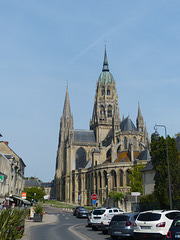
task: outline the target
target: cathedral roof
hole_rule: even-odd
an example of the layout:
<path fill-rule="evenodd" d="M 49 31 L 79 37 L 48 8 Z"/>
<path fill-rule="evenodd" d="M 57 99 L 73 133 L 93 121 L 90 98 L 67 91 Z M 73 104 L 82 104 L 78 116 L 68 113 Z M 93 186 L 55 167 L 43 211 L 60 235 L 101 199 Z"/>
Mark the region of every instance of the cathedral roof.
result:
<path fill-rule="evenodd" d="M 146 165 L 141 171 L 143 172 L 148 171 L 152 171 L 153 169 L 152 161 L 149 161 Z"/>
<path fill-rule="evenodd" d="M 126 118 L 122 121 L 121 120 L 120 127 L 121 131 L 137 131 L 137 130 L 135 126 L 129 116 Z"/>
<path fill-rule="evenodd" d="M 74 130 L 74 142 L 81 142 L 96 143 L 96 141 L 94 131 L 90 130 Z"/>
<path fill-rule="evenodd" d="M 151 159 L 150 154 L 148 149 L 144 149 L 146 150 L 141 151 L 138 157 L 136 158 L 139 160 L 150 160 Z"/>

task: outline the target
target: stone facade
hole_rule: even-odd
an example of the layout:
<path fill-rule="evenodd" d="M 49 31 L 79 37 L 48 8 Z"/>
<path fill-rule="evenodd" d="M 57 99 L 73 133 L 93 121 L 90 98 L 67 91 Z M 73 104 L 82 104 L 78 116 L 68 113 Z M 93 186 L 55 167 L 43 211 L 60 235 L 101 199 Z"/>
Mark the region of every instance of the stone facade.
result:
<path fill-rule="evenodd" d="M 5 198 L 3 197 L 8 196 L 14 195 L 21 196 L 22 192 L 24 188 L 24 170 L 26 166 L 21 158 L 8 146 L 8 142 L 1 141 L 0 144 L 0 169 L 1 175 L 4 175 L 4 179 L 3 182 L 0 182 L 0 190 L 1 198 Z"/>
<path fill-rule="evenodd" d="M 73 126 L 73 118 L 71 113 L 68 89 L 66 91 L 63 113 L 60 122 L 59 139 L 56 162 L 55 185 L 55 198 L 59 200 L 77 204 L 81 202 L 82 205 L 92 205 L 91 194 L 97 193 L 100 206 L 105 201 L 110 191 L 117 191 L 125 194 L 130 191 L 129 185 L 128 187 L 130 170 L 133 165 L 141 162 L 146 163 L 149 159 L 149 143 L 147 130 L 141 112 L 140 105 L 138 105 L 138 112 L 135 126 L 129 116 L 121 120 L 119 112 L 118 98 L 115 81 L 109 70 L 106 51 L 105 49 L 103 68 L 97 82 L 92 118 L 90 121 L 90 130 L 75 130 Z"/>

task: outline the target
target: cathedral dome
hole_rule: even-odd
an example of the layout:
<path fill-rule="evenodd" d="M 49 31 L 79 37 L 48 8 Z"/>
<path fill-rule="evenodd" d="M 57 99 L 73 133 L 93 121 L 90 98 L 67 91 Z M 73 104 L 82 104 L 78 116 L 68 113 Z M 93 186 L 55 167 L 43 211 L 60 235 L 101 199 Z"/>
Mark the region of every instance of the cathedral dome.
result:
<path fill-rule="evenodd" d="M 112 75 L 109 71 L 104 71 L 100 74 L 99 79 L 100 84 L 110 84 L 114 82 L 114 79 Z"/>

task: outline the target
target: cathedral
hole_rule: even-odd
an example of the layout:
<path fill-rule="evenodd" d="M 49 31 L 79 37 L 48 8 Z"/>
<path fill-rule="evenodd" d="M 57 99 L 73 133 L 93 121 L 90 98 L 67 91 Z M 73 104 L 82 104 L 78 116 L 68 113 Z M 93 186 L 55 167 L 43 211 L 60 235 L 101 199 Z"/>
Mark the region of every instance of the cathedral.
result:
<path fill-rule="evenodd" d="M 121 120 L 119 111 L 118 98 L 115 80 L 110 72 L 107 58 L 106 47 L 105 49 L 103 67 L 97 82 L 92 117 L 90 120 L 89 130 L 78 130 L 74 129 L 74 124 L 70 106 L 68 87 L 66 90 L 63 112 L 60 122 L 60 129 L 56 161 L 55 184 L 55 198 L 60 201 L 84 205 L 92 205 L 92 201 L 91 196 L 93 193 L 97 194 L 99 206 L 107 199 L 109 191 L 117 191 L 125 194 L 130 192 L 129 181 L 129 176 L 132 165 L 142 163 L 146 164 L 150 160 L 149 149 L 149 142 L 147 130 L 144 122 L 139 103 L 136 121 L 136 126 L 132 121 L 129 116 Z"/>

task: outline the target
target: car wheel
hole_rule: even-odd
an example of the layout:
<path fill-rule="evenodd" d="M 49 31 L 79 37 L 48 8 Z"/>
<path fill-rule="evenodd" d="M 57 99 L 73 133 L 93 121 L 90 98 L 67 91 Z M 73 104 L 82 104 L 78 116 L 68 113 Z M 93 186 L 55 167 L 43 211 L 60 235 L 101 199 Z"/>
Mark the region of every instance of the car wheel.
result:
<path fill-rule="evenodd" d="M 115 236 L 111 235 L 112 240 L 117 240 L 118 239 L 117 236 Z"/>
<path fill-rule="evenodd" d="M 95 231 L 99 230 L 98 229 L 98 227 L 96 226 L 92 226 L 92 229 Z"/>

